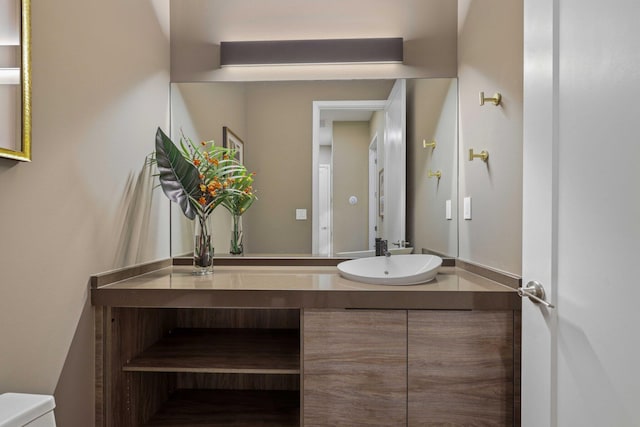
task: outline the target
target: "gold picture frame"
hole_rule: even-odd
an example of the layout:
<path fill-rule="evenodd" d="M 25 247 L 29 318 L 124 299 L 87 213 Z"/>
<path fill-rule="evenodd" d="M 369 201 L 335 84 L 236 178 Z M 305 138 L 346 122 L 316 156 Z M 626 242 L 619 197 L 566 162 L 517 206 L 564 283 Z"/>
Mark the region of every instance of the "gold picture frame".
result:
<path fill-rule="evenodd" d="M 6 147 L 0 146 L 0 158 L 6 158 L 21 161 L 31 161 L 31 129 L 32 125 L 31 120 L 31 0 L 15 0 L 19 3 L 20 17 L 20 44 L 19 48 L 20 52 L 20 106 L 21 114 L 20 121 L 21 125 L 19 146 L 16 150 Z"/>

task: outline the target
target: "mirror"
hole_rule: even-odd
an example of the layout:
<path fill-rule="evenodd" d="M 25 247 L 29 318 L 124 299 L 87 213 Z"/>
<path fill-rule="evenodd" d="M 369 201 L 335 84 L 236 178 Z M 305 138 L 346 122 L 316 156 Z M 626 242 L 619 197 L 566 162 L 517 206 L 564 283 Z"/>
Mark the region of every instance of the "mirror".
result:
<path fill-rule="evenodd" d="M 30 0 L 1 0 L 0 5 L 0 157 L 24 161 L 31 161 L 31 108 L 30 103 L 31 89 L 30 66 Z"/>
<path fill-rule="evenodd" d="M 256 172 L 255 186 L 259 198 L 243 216 L 245 254 L 311 254 L 313 250 L 314 165 L 314 101 L 371 101 L 386 102 L 394 86 L 395 80 L 335 80 L 329 81 L 212 82 L 192 83 L 172 83 L 171 88 L 171 136 L 176 143 L 182 132 L 194 140 L 214 140 L 221 146 L 225 126 L 243 141 L 244 163 L 250 171 Z M 369 148 L 374 138 L 369 135 L 359 151 L 365 156 L 357 162 L 364 165 L 364 176 L 357 175 L 367 191 L 350 194 L 346 186 L 356 175 L 355 160 L 350 160 L 349 155 L 332 153 L 330 163 L 341 176 L 332 178 L 332 201 L 336 204 L 336 188 L 347 191 L 339 200 L 346 203 L 345 209 L 366 207 L 363 215 L 350 222 L 364 226 L 366 238 L 351 246 L 340 246 L 341 250 L 367 249 L 370 245 L 371 205 L 375 206 L 374 215 L 379 230 L 393 213 L 402 212 L 398 203 L 380 203 L 379 198 L 372 204 L 368 193 L 369 182 L 377 186 L 382 179 L 385 199 L 391 193 L 406 201 L 406 213 L 400 213 L 402 230 L 396 240 L 409 240 L 419 253 L 422 248 L 457 257 L 456 194 L 457 184 L 457 85 L 455 79 L 419 79 L 406 81 L 406 156 L 407 162 L 392 159 L 390 166 L 406 168 L 406 195 L 390 182 L 387 170 L 380 176 L 380 167 L 373 174 L 369 172 Z M 193 241 L 192 224 L 172 205 L 172 256 L 191 253 Z M 228 253 L 231 217 L 221 208 L 214 212 L 214 245 L 218 254 Z M 371 128 L 371 112 L 369 118 L 338 120 L 339 132 L 345 133 L 344 125 L 351 123 L 360 128 Z M 445 220 L 445 200 L 452 201 L 452 220 Z M 428 179 L 428 169 L 439 169 L 442 173 L 440 180 Z M 422 140 L 439 139 L 436 149 L 422 147 Z M 377 147 L 384 147 L 385 131 L 377 131 Z M 334 224 L 347 222 L 334 208 Z M 349 233 L 335 229 L 333 235 Z M 355 196 L 358 201 L 350 205 L 351 196 Z M 436 231 L 428 230 L 434 227 L 443 228 Z"/>

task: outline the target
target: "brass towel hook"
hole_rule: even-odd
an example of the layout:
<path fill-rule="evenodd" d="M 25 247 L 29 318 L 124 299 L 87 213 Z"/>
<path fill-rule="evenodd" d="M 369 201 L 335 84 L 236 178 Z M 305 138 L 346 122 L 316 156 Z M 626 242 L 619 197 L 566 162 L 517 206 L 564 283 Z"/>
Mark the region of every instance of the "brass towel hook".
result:
<path fill-rule="evenodd" d="M 485 150 L 482 151 L 478 154 L 474 154 L 474 151 L 472 147 L 470 150 L 469 148 L 469 161 L 473 161 L 474 158 L 479 158 L 485 162 L 487 162 L 489 155 L 489 153 Z"/>
<path fill-rule="evenodd" d="M 428 143 L 427 144 L 426 140 L 423 140 L 423 148 L 427 148 L 432 147 L 430 148 L 435 149 L 437 144 L 435 140 L 433 140 Z"/>
<path fill-rule="evenodd" d="M 435 177 L 439 180 L 441 178 L 441 174 L 442 175 L 440 170 L 438 170 L 434 172 L 431 170 L 429 170 L 428 175 L 429 178 L 431 178 Z"/>
<path fill-rule="evenodd" d="M 495 93 L 492 98 L 491 96 L 490 98 L 484 96 L 484 92 L 480 92 L 479 96 L 480 102 L 480 106 L 482 106 L 487 102 L 493 103 L 496 106 L 500 105 L 502 97 L 500 93 Z"/>

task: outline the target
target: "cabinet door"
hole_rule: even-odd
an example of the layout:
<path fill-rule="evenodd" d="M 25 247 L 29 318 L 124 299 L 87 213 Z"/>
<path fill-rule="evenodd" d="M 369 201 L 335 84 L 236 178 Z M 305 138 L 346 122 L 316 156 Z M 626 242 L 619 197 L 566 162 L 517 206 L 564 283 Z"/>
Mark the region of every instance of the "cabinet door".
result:
<path fill-rule="evenodd" d="M 406 426 L 406 311 L 321 310 L 304 312 L 303 323 L 303 418 L 305 427 L 328 426 Z"/>
<path fill-rule="evenodd" d="M 513 311 L 492 312 L 482 311 L 408 311 L 408 426 L 462 425 L 514 426 L 514 348 Z"/>

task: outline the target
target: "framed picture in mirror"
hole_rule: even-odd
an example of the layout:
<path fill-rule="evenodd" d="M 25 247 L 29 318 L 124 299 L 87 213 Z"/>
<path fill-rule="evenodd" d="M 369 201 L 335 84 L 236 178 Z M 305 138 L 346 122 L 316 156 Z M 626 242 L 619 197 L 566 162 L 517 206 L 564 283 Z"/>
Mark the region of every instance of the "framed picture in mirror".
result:
<path fill-rule="evenodd" d="M 235 158 L 240 164 L 244 164 L 244 159 L 243 150 L 244 144 L 243 140 L 239 137 L 228 127 L 224 125 L 223 130 L 223 147 L 230 149 L 235 150 Z"/>
<path fill-rule="evenodd" d="M 30 34 L 30 0 L 5 0 L 0 2 L 0 157 L 23 161 L 31 161 L 31 87 Z"/>

